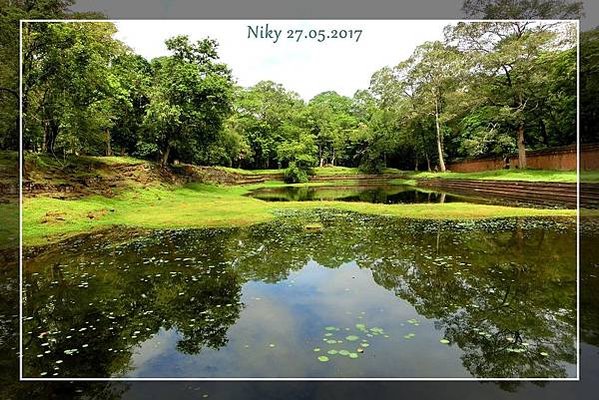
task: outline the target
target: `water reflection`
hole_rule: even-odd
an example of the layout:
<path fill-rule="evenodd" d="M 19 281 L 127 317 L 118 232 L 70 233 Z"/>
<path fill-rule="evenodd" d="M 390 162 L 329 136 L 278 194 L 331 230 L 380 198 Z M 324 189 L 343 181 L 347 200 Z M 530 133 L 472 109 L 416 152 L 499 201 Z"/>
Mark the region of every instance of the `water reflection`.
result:
<path fill-rule="evenodd" d="M 289 215 L 276 222 L 243 229 L 156 231 L 126 241 L 127 232 L 76 240 L 27 260 L 25 282 L 24 363 L 26 376 L 407 376 L 562 377 L 575 375 L 576 289 L 575 229 L 572 223 L 543 220 L 504 220 L 464 223 L 403 221 L 335 212 Z M 364 350 L 356 359 L 326 353 L 331 350 L 352 352 Z M 305 222 L 320 222 L 324 228 L 318 232 L 305 231 Z M 329 354 L 327 363 L 317 361 L 319 354 Z M 331 337 L 343 343 L 328 344 Z"/>
<path fill-rule="evenodd" d="M 390 204 L 437 203 L 460 201 L 481 202 L 481 200 L 452 195 L 442 192 L 438 192 L 420 189 L 413 186 L 381 184 L 368 186 L 344 186 L 340 185 L 330 186 L 288 186 L 273 188 L 265 188 L 257 189 L 249 193 L 249 196 L 268 201 L 321 201 L 328 200 Z"/>

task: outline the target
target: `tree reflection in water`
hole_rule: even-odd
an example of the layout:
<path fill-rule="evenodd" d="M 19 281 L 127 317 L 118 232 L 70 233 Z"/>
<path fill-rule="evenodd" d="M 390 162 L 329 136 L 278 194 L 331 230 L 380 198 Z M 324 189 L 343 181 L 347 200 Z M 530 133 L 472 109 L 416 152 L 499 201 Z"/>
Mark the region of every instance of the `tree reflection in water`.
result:
<path fill-rule="evenodd" d="M 327 268 L 336 268 L 354 260 L 360 268 L 371 269 L 375 283 L 413 305 L 420 316 L 435 320 L 435 328 L 461 350 L 461 362 L 471 375 L 477 377 L 562 377 L 567 375 L 566 365 L 576 363 L 576 261 L 574 225 L 570 222 L 532 219 L 458 223 L 450 222 L 405 221 L 389 218 L 325 211 L 307 214 L 287 215 L 276 222 L 245 228 L 141 232 L 133 239 L 128 239 L 129 232 L 116 232 L 71 240 L 28 259 L 26 263 L 24 309 L 24 371 L 26 376 L 125 376 L 133 367 L 131 357 L 142 343 L 166 330 L 175 330 L 178 334 L 177 351 L 187 354 L 200 354 L 204 348 L 218 349 L 228 345 L 227 330 L 237 322 L 243 308 L 242 291 L 245 283 L 259 281 L 277 284 L 312 260 Z M 323 223 L 323 231 L 311 232 L 304 229 L 306 222 Z"/>

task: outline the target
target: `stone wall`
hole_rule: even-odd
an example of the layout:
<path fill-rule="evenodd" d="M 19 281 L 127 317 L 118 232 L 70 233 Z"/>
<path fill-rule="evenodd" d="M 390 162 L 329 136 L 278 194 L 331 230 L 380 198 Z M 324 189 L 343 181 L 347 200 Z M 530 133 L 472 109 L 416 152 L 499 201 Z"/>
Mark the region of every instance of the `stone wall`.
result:
<path fill-rule="evenodd" d="M 527 167 L 533 169 L 562 170 L 576 170 L 577 156 L 577 152 L 576 145 L 557 147 L 541 150 L 527 152 Z M 449 164 L 448 169 L 454 172 L 473 172 L 502 169 L 505 167 L 505 161 L 500 157 L 490 157 L 478 159 L 462 161 Z M 581 170 L 599 170 L 599 143 L 582 145 L 580 151 L 580 164 Z M 518 155 L 511 155 L 509 162 L 511 168 L 518 168 Z"/>

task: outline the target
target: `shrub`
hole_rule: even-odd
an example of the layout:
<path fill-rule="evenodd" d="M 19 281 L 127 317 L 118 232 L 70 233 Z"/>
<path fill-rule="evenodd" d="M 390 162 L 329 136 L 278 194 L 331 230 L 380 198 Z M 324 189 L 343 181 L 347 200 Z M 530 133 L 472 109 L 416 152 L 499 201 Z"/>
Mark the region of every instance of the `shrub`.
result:
<path fill-rule="evenodd" d="M 306 170 L 301 168 L 294 163 L 290 163 L 288 168 L 284 172 L 284 181 L 288 183 L 301 183 L 308 182 L 308 174 Z"/>

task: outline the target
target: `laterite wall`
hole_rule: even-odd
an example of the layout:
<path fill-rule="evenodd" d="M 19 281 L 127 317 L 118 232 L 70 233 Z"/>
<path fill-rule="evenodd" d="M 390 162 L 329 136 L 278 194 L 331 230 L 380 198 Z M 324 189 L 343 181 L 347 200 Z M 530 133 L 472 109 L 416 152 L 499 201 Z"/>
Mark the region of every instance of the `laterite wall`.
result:
<path fill-rule="evenodd" d="M 577 156 L 576 145 L 566 146 L 527 152 L 527 167 L 533 169 L 562 170 L 576 170 Z M 476 172 L 481 171 L 503 169 L 505 165 L 503 159 L 499 157 L 488 158 L 458 162 L 449 164 L 448 169 L 455 172 Z M 599 170 L 599 144 L 584 144 L 581 148 L 581 170 Z M 510 164 L 512 168 L 518 168 L 518 156 L 513 154 L 510 158 Z"/>

